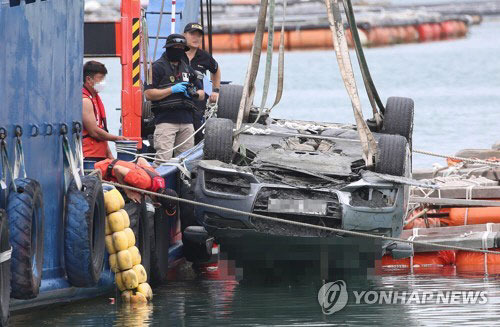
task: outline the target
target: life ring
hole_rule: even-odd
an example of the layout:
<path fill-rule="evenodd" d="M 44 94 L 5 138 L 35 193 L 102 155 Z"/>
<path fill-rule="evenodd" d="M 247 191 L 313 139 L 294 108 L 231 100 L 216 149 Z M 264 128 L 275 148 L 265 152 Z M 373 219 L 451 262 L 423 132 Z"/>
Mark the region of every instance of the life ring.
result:
<path fill-rule="evenodd" d="M 42 277 L 44 237 L 44 210 L 42 190 L 38 181 L 28 178 L 19 178 L 14 181 L 18 192 L 11 187 L 8 198 L 7 211 L 9 219 L 9 238 L 13 248 L 11 260 L 11 275 L 11 297 L 19 299 L 29 299 L 34 298 L 38 295 Z"/>
<path fill-rule="evenodd" d="M 0 257 L 4 257 L 0 261 L 0 326 L 7 326 L 8 322 L 9 314 L 10 294 L 11 272 L 10 270 L 11 266 L 11 261 L 8 257 L 9 251 L 11 251 L 9 240 L 9 230 L 8 226 L 7 215 L 4 210 L 0 209 Z"/>
<path fill-rule="evenodd" d="M 74 179 L 70 185 L 67 192 L 66 207 L 66 214 L 64 236 L 64 250 L 65 266 L 68 280 L 73 286 L 80 287 L 88 287 L 96 285 L 100 277 L 104 262 L 105 240 L 105 217 L 106 215 L 102 185 L 99 179 L 94 176 L 81 176 L 81 181 L 83 186 L 81 192 L 77 187 Z"/>

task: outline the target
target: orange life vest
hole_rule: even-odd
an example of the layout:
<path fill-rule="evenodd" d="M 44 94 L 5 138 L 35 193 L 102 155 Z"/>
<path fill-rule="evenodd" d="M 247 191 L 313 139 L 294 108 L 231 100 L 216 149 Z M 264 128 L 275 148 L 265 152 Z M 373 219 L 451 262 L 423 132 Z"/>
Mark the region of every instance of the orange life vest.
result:
<path fill-rule="evenodd" d="M 84 158 L 107 158 L 107 150 L 108 146 L 107 141 L 102 141 L 91 137 L 88 132 L 84 127 L 83 130 L 83 136 L 82 140 L 83 148 L 83 152 Z M 94 97 L 89 90 L 84 87 L 82 90 L 83 94 L 83 98 L 87 98 L 92 101 L 94 113 L 96 121 L 96 125 L 103 130 L 108 131 L 107 128 L 106 115 L 104 106 L 98 94 L 97 93 Z"/>
<path fill-rule="evenodd" d="M 118 182 L 114 173 L 113 168 L 115 166 L 121 166 L 130 169 L 124 178 L 124 182 L 130 185 L 138 188 L 155 192 L 162 188 L 166 188 L 164 178 L 159 175 L 154 168 L 148 165 L 143 165 L 116 159 L 106 159 L 95 163 L 94 168 L 100 170 L 103 180 L 115 182 Z"/>

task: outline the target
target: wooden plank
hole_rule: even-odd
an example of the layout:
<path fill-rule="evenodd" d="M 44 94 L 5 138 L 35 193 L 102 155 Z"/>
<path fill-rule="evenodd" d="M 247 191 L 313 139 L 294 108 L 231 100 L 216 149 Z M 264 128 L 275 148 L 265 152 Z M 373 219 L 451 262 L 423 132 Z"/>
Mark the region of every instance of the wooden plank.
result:
<path fill-rule="evenodd" d="M 439 198 L 434 198 L 414 197 L 410 197 L 410 202 L 413 203 L 426 204 L 438 206 L 443 207 L 500 207 L 500 201 L 480 200 L 467 200 L 461 199 Z"/>
<path fill-rule="evenodd" d="M 500 199 L 500 186 L 486 186 L 482 187 L 480 186 L 478 187 L 474 187 L 470 190 L 472 199 Z M 440 193 L 441 198 L 458 199 L 466 199 L 467 192 L 467 188 L 459 187 L 461 188 L 442 188 L 439 193 L 438 190 L 434 190 L 426 197 L 434 198 L 438 198 Z M 416 188 L 412 190 L 412 195 L 416 197 L 420 197 L 427 196 L 420 190 Z M 424 191 L 428 192 L 431 190 L 426 190 Z"/>

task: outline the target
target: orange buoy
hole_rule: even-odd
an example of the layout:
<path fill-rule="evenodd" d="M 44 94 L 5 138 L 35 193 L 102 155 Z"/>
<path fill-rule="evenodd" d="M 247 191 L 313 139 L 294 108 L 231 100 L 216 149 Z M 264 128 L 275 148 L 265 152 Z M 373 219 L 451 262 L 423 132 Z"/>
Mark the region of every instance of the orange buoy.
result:
<path fill-rule="evenodd" d="M 456 259 L 455 264 L 456 264 L 457 272 L 461 273 L 484 274 L 500 274 L 500 252 L 498 255 L 485 253 L 465 251 L 458 251 L 456 255 Z M 500 251 L 500 248 L 491 249 L 489 250 L 496 251 Z"/>
<path fill-rule="evenodd" d="M 391 255 L 384 255 L 382 258 L 382 266 L 386 268 L 410 268 L 413 264 L 413 267 L 442 267 L 448 265 L 453 265 L 455 262 L 455 251 L 451 250 L 443 250 L 445 251 L 416 253 L 413 258 L 399 259 L 393 259 Z"/>
<path fill-rule="evenodd" d="M 432 23 L 431 25 L 430 23 L 432 30 L 432 40 L 440 40 L 441 36 L 441 28 L 440 24 L 436 23 Z"/>
<path fill-rule="evenodd" d="M 419 34 L 419 41 L 422 42 L 428 41 L 433 39 L 433 31 L 432 27 L 428 24 L 424 23 L 426 24 L 421 24 L 417 25 L 417 30 Z"/>
<path fill-rule="evenodd" d="M 478 208 L 450 208 L 449 219 L 445 219 L 449 226 L 455 226 L 470 225 L 492 223 L 500 223 L 500 207 L 482 207 Z"/>

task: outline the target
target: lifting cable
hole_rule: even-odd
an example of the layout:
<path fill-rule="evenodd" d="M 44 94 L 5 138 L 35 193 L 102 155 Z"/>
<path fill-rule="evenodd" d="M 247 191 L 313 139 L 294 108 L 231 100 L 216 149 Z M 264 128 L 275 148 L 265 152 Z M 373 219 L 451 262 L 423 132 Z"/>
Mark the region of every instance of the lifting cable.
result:
<path fill-rule="evenodd" d="M 236 123 L 236 130 L 240 130 L 244 118 L 249 112 L 251 104 L 252 104 L 255 92 L 255 81 L 257 76 L 262 48 L 263 33 L 264 33 L 267 9 L 268 5 L 268 0 L 261 0 L 261 4 L 259 10 L 259 14 L 255 33 L 252 47 L 251 56 L 247 69 L 245 80 Z M 236 135 L 234 140 L 233 147 L 235 151 L 239 148 L 238 135 Z"/>
<path fill-rule="evenodd" d="M 268 38 L 266 62 L 266 67 L 263 90 L 263 94 L 261 103 L 257 117 L 253 123 L 235 132 L 235 136 L 247 131 L 256 125 L 265 109 L 265 105 L 269 88 L 272 62 L 272 57 L 274 41 L 274 22 L 275 0 L 271 0 L 269 6 L 269 13 Z M 286 12 L 287 0 L 283 0 L 283 16 L 281 29 L 279 50 L 278 67 L 278 76 L 276 96 L 273 105 L 267 111 L 269 114 L 275 106 L 280 102 L 283 93 L 284 77 L 284 31 L 286 16 Z"/>
<path fill-rule="evenodd" d="M 343 24 L 338 2 L 340 0 L 325 0 L 332 37 L 337 60 L 340 72 L 346 89 L 351 101 L 355 119 L 363 151 L 363 159 L 368 167 L 374 166 L 374 160 L 377 154 L 377 144 L 372 134 L 363 118 L 360 99 L 358 93 L 355 79 L 350 57 Z"/>
<path fill-rule="evenodd" d="M 491 166 L 500 167 L 500 162 L 494 162 L 485 160 L 469 158 L 460 157 L 448 155 L 445 155 L 427 151 L 419 150 L 412 150 L 412 152 L 426 155 L 431 156 L 455 160 L 473 163 L 482 164 Z"/>
<path fill-rule="evenodd" d="M 381 113 L 384 115 L 385 109 L 381 101 L 375 86 L 368 67 L 364 53 L 359 36 L 352 5 L 351 0 L 343 0 L 344 9 L 350 29 L 353 38 L 355 51 L 357 56 L 358 61 L 364 84 L 373 112 L 373 118 L 377 121 L 377 126 L 381 127 L 382 121 Z M 379 113 L 377 109 L 377 104 L 380 111 Z"/>
<path fill-rule="evenodd" d="M 310 228 L 340 234 L 339 236 L 346 235 L 363 237 L 368 238 L 407 243 L 427 246 L 431 246 L 451 250 L 458 250 L 493 254 L 500 255 L 500 252 L 482 249 L 477 249 L 451 245 L 445 245 L 436 243 L 402 239 L 394 237 L 373 234 L 324 226 L 315 225 L 301 222 L 294 221 L 258 214 L 243 211 L 215 205 L 200 202 L 167 195 L 149 191 L 118 183 L 106 181 L 103 182 L 121 188 L 152 196 L 156 196 L 170 200 L 177 201 L 197 206 L 224 211 L 225 212 L 252 217 L 269 221 Z"/>

